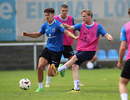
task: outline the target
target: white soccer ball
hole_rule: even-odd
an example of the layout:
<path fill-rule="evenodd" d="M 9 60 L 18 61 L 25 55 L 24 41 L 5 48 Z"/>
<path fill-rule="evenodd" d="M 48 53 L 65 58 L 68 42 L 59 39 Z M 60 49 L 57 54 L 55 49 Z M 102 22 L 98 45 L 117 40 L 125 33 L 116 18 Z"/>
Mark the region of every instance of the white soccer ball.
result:
<path fill-rule="evenodd" d="M 94 64 L 93 63 L 89 61 L 86 65 L 87 69 L 93 69 L 94 68 Z"/>
<path fill-rule="evenodd" d="M 26 78 L 23 78 L 25 79 L 21 79 L 19 82 L 19 85 L 21 89 L 26 90 L 28 90 L 30 88 L 31 84 L 30 80 Z"/>

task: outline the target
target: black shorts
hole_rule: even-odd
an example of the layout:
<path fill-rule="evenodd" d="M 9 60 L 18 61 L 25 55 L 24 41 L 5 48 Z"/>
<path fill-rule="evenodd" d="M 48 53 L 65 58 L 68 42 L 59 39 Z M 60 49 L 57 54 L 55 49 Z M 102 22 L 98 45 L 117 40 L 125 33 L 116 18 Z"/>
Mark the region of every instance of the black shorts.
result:
<path fill-rule="evenodd" d="M 130 59 L 126 61 L 123 69 L 121 75 L 121 77 L 125 78 L 130 79 Z"/>
<path fill-rule="evenodd" d="M 78 59 L 79 60 L 74 63 L 78 65 L 80 66 L 84 61 L 86 61 L 91 60 L 94 56 L 95 55 L 95 51 L 78 51 L 76 54 L 76 55 Z"/>
<path fill-rule="evenodd" d="M 47 61 L 48 59 L 49 64 L 52 64 L 53 63 L 57 69 L 60 63 L 60 61 L 62 54 L 63 51 L 57 52 L 51 51 L 47 48 L 45 47 L 42 52 L 40 56 L 38 57 L 42 57 L 46 59 Z"/>
<path fill-rule="evenodd" d="M 64 58 L 68 58 L 74 55 L 73 49 L 72 49 L 71 45 L 69 46 L 64 45 L 64 49 L 63 54 Z"/>

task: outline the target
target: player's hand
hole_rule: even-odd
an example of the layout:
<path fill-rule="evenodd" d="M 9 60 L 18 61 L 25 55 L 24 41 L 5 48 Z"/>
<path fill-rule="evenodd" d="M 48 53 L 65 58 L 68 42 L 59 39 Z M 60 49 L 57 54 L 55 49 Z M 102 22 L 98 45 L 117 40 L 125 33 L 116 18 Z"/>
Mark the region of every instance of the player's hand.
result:
<path fill-rule="evenodd" d="M 69 26 L 68 24 L 64 23 L 63 24 L 64 28 L 68 30 Z"/>
<path fill-rule="evenodd" d="M 107 39 L 109 40 L 107 41 L 113 41 L 113 38 L 111 37 Z"/>
<path fill-rule="evenodd" d="M 118 62 L 117 65 L 117 66 L 121 71 L 122 69 L 122 63 Z"/>
<path fill-rule="evenodd" d="M 28 33 L 24 31 L 22 32 L 22 36 L 28 36 Z"/>
<path fill-rule="evenodd" d="M 79 36 L 75 36 L 75 40 L 78 40 Z"/>

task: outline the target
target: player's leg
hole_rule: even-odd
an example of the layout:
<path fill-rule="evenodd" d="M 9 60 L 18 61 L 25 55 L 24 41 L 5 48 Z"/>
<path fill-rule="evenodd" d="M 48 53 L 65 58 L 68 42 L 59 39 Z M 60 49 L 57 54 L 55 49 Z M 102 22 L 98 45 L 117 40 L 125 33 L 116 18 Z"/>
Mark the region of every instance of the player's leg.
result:
<path fill-rule="evenodd" d="M 76 90 L 80 92 L 79 89 L 79 73 L 78 68 L 79 70 L 79 65 L 75 64 L 73 64 L 72 67 L 73 74 L 74 86 L 74 90 Z M 72 92 L 72 91 L 71 90 L 71 92 Z"/>
<path fill-rule="evenodd" d="M 91 60 L 95 54 L 95 51 L 79 51 L 81 52 L 77 52 L 76 55 L 73 56 L 69 61 L 65 63 L 62 67 L 58 68 L 58 73 L 61 72 L 61 71 L 66 69 L 72 66 L 75 62 L 79 60 L 80 61 L 82 62 L 79 62 L 78 61 L 79 65 L 84 61 Z M 52 69 L 54 70 L 53 67 Z M 54 72 L 54 71 L 53 70 L 53 72 Z"/>
<path fill-rule="evenodd" d="M 129 81 L 130 80 L 122 77 L 120 77 L 119 84 L 119 89 L 121 100 L 128 100 L 128 96 L 127 89 L 126 87 Z"/>
<path fill-rule="evenodd" d="M 57 76 L 58 72 L 57 70 L 60 63 L 60 61 L 63 51 L 59 51 L 61 52 L 52 52 L 51 55 L 52 60 L 51 69 L 53 70 L 54 76 Z M 61 68 L 61 67 L 60 66 L 60 68 Z"/>
<path fill-rule="evenodd" d="M 77 58 L 75 54 L 74 56 L 61 67 L 58 68 L 58 73 L 62 71 L 63 70 L 67 69 L 73 65 L 78 59 Z"/>
<path fill-rule="evenodd" d="M 50 59 L 49 49 L 45 47 L 42 52 L 40 56 L 38 57 L 40 57 L 39 60 L 37 72 L 38 79 L 38 83 L 39 87 L 36 91 L 36 92 L 43 91 L 43 78 L 44 78 L 43 74 L 43 70 L 48 63 L 50 62 L 51 58 Z"/>
<path fill-rule="evenodd" d="M 72 69 L 73 73 L 74 85 L 74 90 L 69 91 L 72 93 L 75 92 L 80 92 L 79 85 L 79 70 L 78 72 L 79 67 L 84 61 L 91 60 L 93 57 L 95 53 L 94 51 L 89 51 L 91 52 L 87 51 L 79 51 L 81 52 L 77 52 L 76 55 L 78 59 L 79 60 L 75 62 L 75 65 L 74 63 Z"/>
<path fill-rule="evenodd" d="M 71 45 L 67 46 L 64 45 L 64 49 L 63 54 L 66 59 L 67 57 L 69 61 L 74 55 L 74 52 L 72 46 Z M 65 73 L 64 74 L 65 70 L 64 70 L 59 73 L 62 75 L 66 74 Z M 79 82 L 79 86 L 85 86 L 83 84 Z"/>
<path fill-rule="evenodd" d="M 46 58 L 40 57 L 38 67 L 37 73 L 38 79 L 38 83 L 39 87 L 36 91 L 36 92 L 43 91 L 43 78 L 44 78 L 43 74 L 43 70 L 48 63 L 48 60 L 44 59 Z"/>
<path fill-rule="evenodd" d="M 73 75 L 73 79 L 76 80 L 78 80 L 75 78 L 78 78 L 79 82 L 78 83 L 79 86 L 85 86 L 80 82 L 79 77 L 79 71 L 78 73 L 79 66 L 75 64 L 73 64 L 72 67 Z M 78 88 L 73 88 L 78 90 L 80 89 Z M 74 87 L 76 87 L 76 84 L 74 84 Z"/>
<path fill-rule="evenodd" d="M 62 67 L 58 67 L 58 70 L 53 63 L 51 66 L 51 67 L 55 76 L 57 76 L 57 74 L 64 70 L 65 70 L 73 65 L 75 62 L 76 61 L 78 60 L 76 56 L 75 54 L 70 60 L 65 63 Z"/>
<path fill-rule="evenodd" d="M 46 83 L 45 87 L 50 87 L 50 80 L 53 75 L 54 77 L 54 74 L 51 68 L 50 63 L 47 68 L 47 74 L 46 79 Z"/>
<path fill-rule="evenodd" d="M 68 46 L 64 45 L 64 49 L 63 54 L 64 58 L 68 58 L 69 61 L 72 57 L 73 57 L 74 53 L 71 45 L 66 45 Z M 64 70 L 60 72 L 60 74 L 63 78 L 65 75 L 65 70 Z M 62 67 L 63 65 L 61 63 L 59 67 Z"/>
<path fill-rule="evenodd" d="M 120 95 L 122 100 L 128 100 L 128 96 L 127 89 L 126 87 L 130 79 L 130 72 L 129 74 L 130 70 L 130 59 L 126 61 L 123 69 L 121 75 L 119 82 L 119 89 Z"/>

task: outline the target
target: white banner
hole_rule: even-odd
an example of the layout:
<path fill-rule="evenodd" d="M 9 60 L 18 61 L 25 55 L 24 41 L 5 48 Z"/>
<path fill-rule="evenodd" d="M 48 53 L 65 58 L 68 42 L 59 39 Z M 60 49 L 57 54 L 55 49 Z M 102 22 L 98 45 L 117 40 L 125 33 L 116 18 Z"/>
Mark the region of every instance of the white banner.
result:
<path fill-rule="evenodd" d="M 67 4 L 69 7 L 69 15 L 72 15 L 75 19 L 76 20 L 81 20 L 82 22 L 81 11 L 81 10 L 86 9 L 90 9 L 93 13 L 93 19 L 105 19 L 122 18 L 127 18 L 128 16 L 127 12 L 129 7 L 130 7 L 130 0 L 64 0 L 66 1 L 60 0 L 17 0 L 16 4 L 17 16 L 17 39 L 20 40 L 41 40 L 44 38 L 42 37 L 37 39 L 33 39 L 26 37 L 21 37 L 22 30 L 23 31 L 32 32 L 39 31 L 40 28 L 44 21 L 45 21 L 44 12 L 43 12 L 45 8 L 47 8 L 51 7 L 55 9 L 55 15 L 60 14 L 60 8 L 62 4 Z"/>

